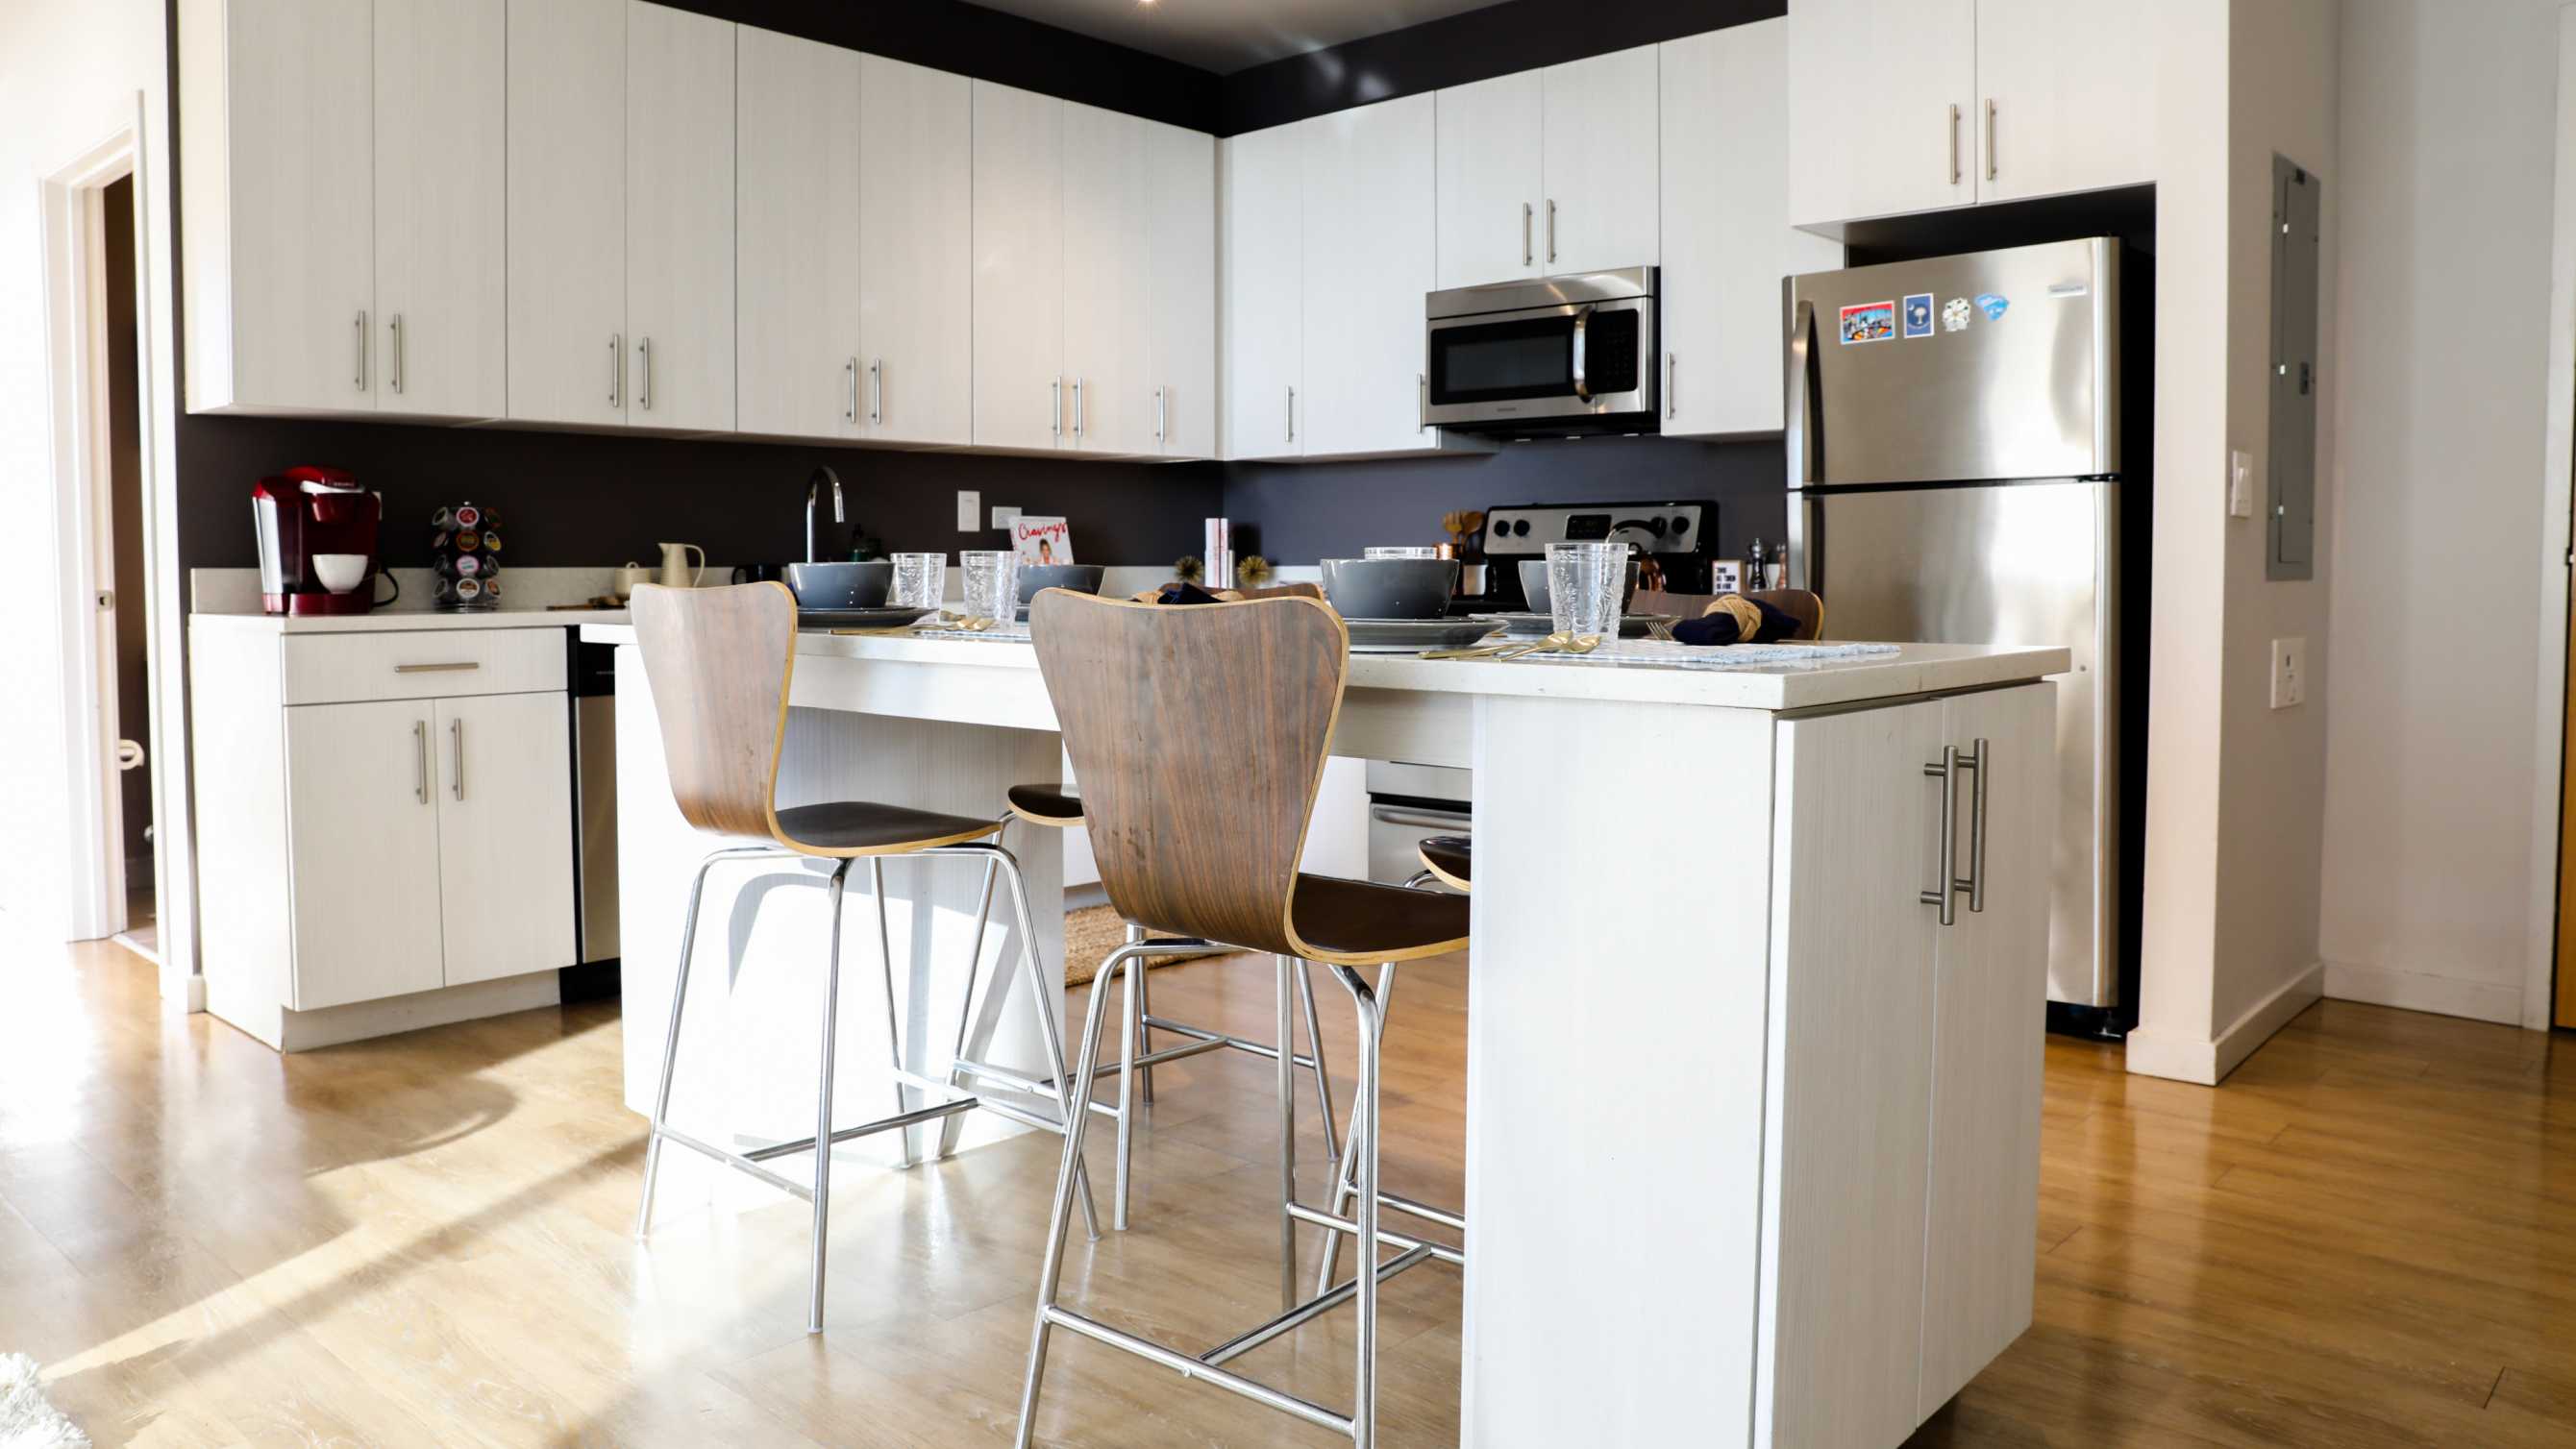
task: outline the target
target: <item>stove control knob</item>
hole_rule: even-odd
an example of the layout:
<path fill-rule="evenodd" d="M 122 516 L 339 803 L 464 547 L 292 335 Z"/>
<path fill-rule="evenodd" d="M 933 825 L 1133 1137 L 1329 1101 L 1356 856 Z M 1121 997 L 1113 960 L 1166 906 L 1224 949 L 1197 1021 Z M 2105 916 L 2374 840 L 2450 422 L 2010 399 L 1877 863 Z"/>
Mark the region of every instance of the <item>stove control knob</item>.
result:
<path fill-rule="evenodd" d="M 1688 516 L 1677 516 L 1670 522 L 1671 533 L 1677 538 L 1689 530 L 1690 522 Z"/>
<path fill-rule="evenodd" d="M 1659 516 L 1649 518 L 1647 525 L 1649 532 L 1654 536 L 1658 538 L 1665 536 L 1667 530 L 1666 521 Z"/>
<path fill-rule="evenodd" d="M 1515 537 L 1527 537 L 1530 531 L 1530 523 L 1528 519 L 1524 518 L 1513 521 L 1512 530 Z"/>

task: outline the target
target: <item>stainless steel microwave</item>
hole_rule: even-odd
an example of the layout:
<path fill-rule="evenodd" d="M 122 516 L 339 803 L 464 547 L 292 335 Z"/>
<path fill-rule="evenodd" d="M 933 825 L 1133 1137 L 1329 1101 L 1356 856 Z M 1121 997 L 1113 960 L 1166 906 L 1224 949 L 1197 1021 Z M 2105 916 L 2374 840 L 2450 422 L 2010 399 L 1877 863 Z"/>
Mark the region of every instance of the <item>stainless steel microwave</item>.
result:
<path fill-rule="evenodd" d="M 1658 430 L 1656 267 L 1642 267 L 1432 292 L 1426 298 L 1426 355 L 1427 421 L 1433 425 L 1484 432 L 1541 436 Z"/>

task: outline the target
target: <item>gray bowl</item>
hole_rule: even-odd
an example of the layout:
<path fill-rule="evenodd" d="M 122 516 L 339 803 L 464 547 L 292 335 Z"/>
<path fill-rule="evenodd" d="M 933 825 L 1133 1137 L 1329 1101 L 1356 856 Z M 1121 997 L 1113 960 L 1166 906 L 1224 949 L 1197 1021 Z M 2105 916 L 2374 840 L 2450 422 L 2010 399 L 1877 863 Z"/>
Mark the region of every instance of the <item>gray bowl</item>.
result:
<path fill-rule="evenodd" d="M 1077 593 L 1097 595 L 1105 577 L 1105 566 L 1072 564 L 1022 564 L 1018 570 L 1018 592 L 1023 606 L 1040 591 L 1049 588 L 1063 588 Z"/>
<path fill-rule="evenodd" d="M 1325 592 L 1333 607 L 1347 619 L 1437 619 L 1445 615 L 1456 586 L 1460 564 L 1449 559 L 1327 559 L 1321 563 Z"/>
<path fill-rule="evenodd" d="M 1530 612 L 1543 615 L 1552 613 L 1552 596 L 1547 565 L 1544 559 L 1519 562 L 1519 574 Z M 1622 614 L 1627 613 L 1637 590 L 1639 566 L 1633 559 L 1628 566 L 1625 589 L 1622 599 Z"/>
<path fill-rule="evenodd" d="M 786 582 L 803 609 L 875 609 L 885 605 L 890 589 L 893 566 L 890 561 L 794 563 L 785 568 Z"/>

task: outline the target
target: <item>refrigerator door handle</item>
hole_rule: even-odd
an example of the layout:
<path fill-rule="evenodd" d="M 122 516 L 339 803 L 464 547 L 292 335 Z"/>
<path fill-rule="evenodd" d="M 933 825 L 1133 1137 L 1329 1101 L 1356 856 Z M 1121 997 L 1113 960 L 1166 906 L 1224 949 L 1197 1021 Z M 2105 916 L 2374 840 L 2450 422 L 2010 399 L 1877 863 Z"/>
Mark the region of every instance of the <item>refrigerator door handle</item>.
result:
<path fill-rule="evenodd" d="M 1793 469 L 1790 487 L 1795 488 L 1816 482 L 1818 429 L 1813 415 L 1814 389 L 1811 373 L 1814 361 L 1814 304 L 1802 299 L 1795 303 L 1789 337 L 1786 412 L 1786 451 Z"/>

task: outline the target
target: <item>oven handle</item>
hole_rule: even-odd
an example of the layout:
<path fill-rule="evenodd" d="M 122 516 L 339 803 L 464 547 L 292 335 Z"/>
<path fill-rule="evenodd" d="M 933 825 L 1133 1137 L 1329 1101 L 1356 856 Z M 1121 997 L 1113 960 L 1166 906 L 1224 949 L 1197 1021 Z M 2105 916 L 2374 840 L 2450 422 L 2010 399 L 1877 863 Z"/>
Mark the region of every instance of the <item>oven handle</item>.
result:
<path fill-rule="evenodd" d="M 1574 313 L 1572 336 L 1572 389 L 1577 398 L 1588 403 L 1593 396 L 1587 382 L 1587 324 L 1594 308 L 1585 306 Z"/>
<path fill-rule="evenodd" d="M 1392 806 L 1372 805 L 1370 812 L 1370 820 L 1402 827 L 1454 831 L 1470 825 L 1473 816 L 1460 814 L 1429 814 Z"/>

